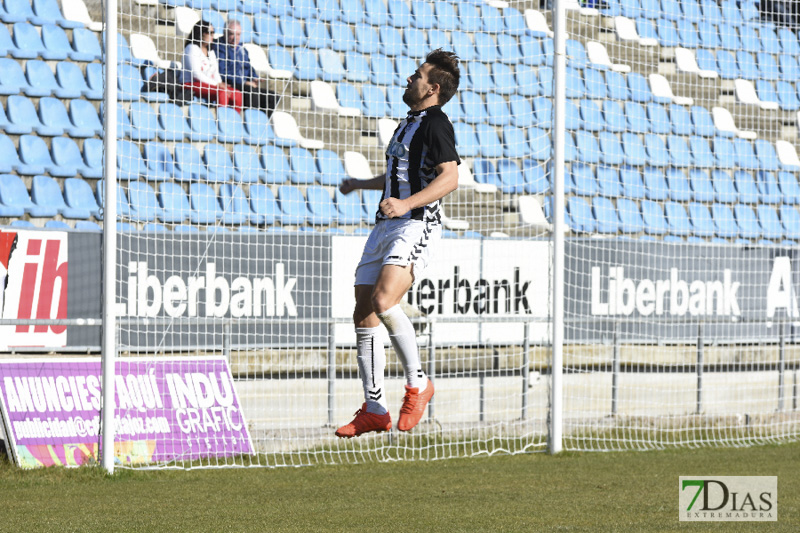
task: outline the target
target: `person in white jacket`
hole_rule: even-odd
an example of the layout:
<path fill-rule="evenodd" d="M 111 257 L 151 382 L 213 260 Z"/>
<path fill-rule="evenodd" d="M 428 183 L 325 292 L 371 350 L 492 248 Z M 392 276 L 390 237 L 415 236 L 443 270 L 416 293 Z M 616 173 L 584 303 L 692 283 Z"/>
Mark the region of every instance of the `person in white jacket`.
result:
<path fill-rule="evenodd" d="M 241 114 L 242 104 L 242 93 L 224 82 L 220 75 L 216 56 L 210 46 L 213 41 L 214 29 L 212 25 L 206 21 L 200 20 L 194 26 L 186 41 L 183 57 L 183 83 L 190 88 L 195 95 L 216 103 L 221 107 L 232 107 Z"/>

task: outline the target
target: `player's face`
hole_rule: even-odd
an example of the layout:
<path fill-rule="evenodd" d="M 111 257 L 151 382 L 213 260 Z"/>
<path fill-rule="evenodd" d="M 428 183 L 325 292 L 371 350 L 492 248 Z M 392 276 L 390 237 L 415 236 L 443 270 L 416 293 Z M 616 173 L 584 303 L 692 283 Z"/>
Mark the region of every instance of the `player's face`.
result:
<path fill-rule="evenodd" d="M 433 87 L 428 81 L 428 75 L 432 67 L 429 63 L 423 63 L 412 75 L 407 78 L 407 87 L 404 93 L 403 98 L 404 102 L 412 109 L 420 103 L 431 94 Z"/>

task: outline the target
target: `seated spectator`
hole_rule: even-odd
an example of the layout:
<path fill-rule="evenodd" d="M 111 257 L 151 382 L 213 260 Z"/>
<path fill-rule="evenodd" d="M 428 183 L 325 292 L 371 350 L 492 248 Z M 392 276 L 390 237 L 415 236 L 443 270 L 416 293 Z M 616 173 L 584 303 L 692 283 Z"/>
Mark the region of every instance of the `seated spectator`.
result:
<path fill-rule="evenodd" d="M 226 22 L 224 35 L 213 42 L 211 46 L 219 61 L 220 74 L 225 82 L 243 93 L 243 107 L 262 109 L 271 115 L 278 97 L 267 89 L 260 86 L 261 81 L 252 67 L 248 52 L 240 43 L 242 30 L 239 21 L 232 19 Z"/>
<path fill-rule="evenodd" d="M 217 103 L 221 107 L 232 106 L 237 112 L 241 113 L 243 97 L 241 92 L 230 86 L 221 79 L 216 55 L 210 47 L 213 40 L 214 29 L 209 22 L 200 20 L 194 26 L 186 41 L 183 57 L 183 84 L 190 88 L 195 95 Z"/>

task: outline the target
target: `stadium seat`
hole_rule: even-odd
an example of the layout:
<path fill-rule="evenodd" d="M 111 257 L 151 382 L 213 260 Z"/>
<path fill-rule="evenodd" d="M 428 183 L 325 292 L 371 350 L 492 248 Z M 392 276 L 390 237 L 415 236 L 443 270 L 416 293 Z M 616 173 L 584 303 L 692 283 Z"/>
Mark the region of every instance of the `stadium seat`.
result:
<path fill-rule="evenodd" d="M 309 218 L 309 214 L 305 199 L 300 189 L 292 185 L 281 185 L 278 189 L 278 202 L 280 209 L 280 220 L 283 225 L 301 225 Z"/>
<path fill-rule="evenodd" d="M 632 132 L 637 133 L 649 133 L 652 129 L 649 118 L 644 107 L 640 103 L 629 101 L 625 101 L 625 113 L 627 120 L 627 129 Z"/>
<path fill-rule="evenodd" d="M 567 208 L 571 222 L 570 227 L 573 231 L 580 233 L 594 233 L 597 229 L 597 224 L 590 206 L 584 198 L 576 197 L 570 197 L 567 201 Z"/>
<path fill-rule="evenodd" d="M 615 234 L 619 231 L 620 226 L 620 222 L 615 208 L 611 201 L 607 198 L 597 196 L 592 199 L 592 211 L 596 221 L 598 233 Z"/>
<path fill-rule="evenodd" d="M 179 173 L 176 175 L 176 179 L 196 181 L 207 179 L 208 172 L 199 152 L 192 144 L 186 143 L 176 143 L 174 147 L 174 154 L 175 166 Z"/>
<path fill-rule="evenodd" d="M 78 146 L 72 138 L 62 137 L 54 137 L 51 142 L 51 151 L 53 163 L 59 168 L 58 174 L 64 176 L 74 176 L 79 174 L 85 178 L 101 178 L 103 173 L 88 166 L 85 162 Z"/>
<path fill-rule="evenodd" d="M 571 166 L 571 192 L 577 195 L 592 197 L 596 195 L 598 191 L 597 183 L 591 165 L 580 163 L 573 163 Z"/>
<path fill-rule="evenodd" d="M 93 216 L 100 217 L 100 207 L 97 202 L 90 184 L 79 178 L 71 177 L 64 180 L 64 199 L 68 207 L 79 212 L 86 212 Z M 84 218 L 82 217 L 72 217 L 75 218 Z"/>
<path fill-rule="evenodd" d="M 643 173 L 643 180 L 646 190 L 646 197 L 651 200 L 662 201 L 668 199 L 669 195 L 669 188 L 666 181 L 666 177 L 664 169 L 649 166 L 644 168 Z"/>
<path fill-rule="evenodd" d="M 50 97 L 46 97 L 39 100 L 39 113 L 41 121 L 44 126 L 53 130 L 67 133 L 70 137 L 77 138 L 85 138 L 94 136 L 96 133 L 95 129 L 90 127 L 84 128 L 75 127 L 69 117 L 68 113 L 61 100 Z"/>
<path fill-rule="evenodd" d="M 291 168 L 290 179 L 291 183 L 297 185 L 309 185 L 319 182 L 319 177 L 315 160 L 311 152 L 304 148 L 300 147 L 292 147 L 289 151 L 290 170 Z"/>
<path fill-rule="evenodd" d="M 478 123 L 475 128 L 481 156 L 486 157 L 502 157 L 504 149 L 499 137 L 495 129 L 487 124 L 483 123 Z"/>
<path fill-rule="evenodd" d="M 758 170 L 755 174 L 756 185 L 759 193 L 759 203 L 764 204 L 777 204 L 783 201 L 781 191 L 778 186 L 778 182 L 773 172 L 762 170 Z"/>
<path fill-rule="evenodd" d="M 262 166 L 265 170 L 265 183 L 277 185 L 288 183 L 291 179 L 292 171 L 286 154 L 283 149 L 276 146 L 268 145 L 262 147 L 260 157 Z"/>
<path fill-rule="evenodd" d="M 267 115 L 264 111 L 253 109 L 245 109 L 243 113 L 245 130 L 250 144 L 264 145 L 273 142 L 278 142 L 275 137 L 271 124 Z"/>
<path fill-rule="evenodd" d="M 61 61 L 56 66 L 56 80 L 58 84 L 58 88 L 54 93 L 60 98 L 76 98 L 83 96 L 91 100 L 97 100 L 102 99 L 102 92 L 93 90 L 89 87 L 83 74 L 77 64 L 70 62 Z"/>
<path fill-rule="evenodd" d="M 71 207 L 66 204 L 60 185 L 51 177 L 38 175 L 33 177 L 31 185 L 31 201 L 38 206 L 42 208 L 51 208 L 56 210 L 62 217 L 70 219 L 89 219 L 96 210 L 93 211 L 89 208 Z"/>
<path fill-rule="evenodd" d="M 784 237 L 784 230 L 775 207 L 763 204 L 759 204 L 756 208 L 757 216 L 760 225 L 762 229 L 762 237 L 769 239 L 778 240 Z"/>
<path fill-rule="evenodd" d="M 13 39 L 14 47 L 9 50 L 10 55 L 16 59 L 35 59 L 39 57 L 46 60 L 56 60 L 65 59 L 66 55 L 63 51 L 54 51 L 46 48 L 36 27 L 27 22 L 15 22 L 13 25 Z"/>
<path fill-rule="evenodd" d="M 306 196 L 308 201 L 309 215 L 308 220 L 311 225 L 331 225 L 337 218 L 337 209 L 332 199 L 329 190 L 320 186 L 311 186 L 306 189 Z"/>
<path fill-rule="evenodd" d="M 58 136 L 63 134 L 63 128 L 48 126 L 42 123 L 39 117 L 32 101 L 25 96 L 17 95 L 12 95 L 8 97 L 6 110 L 9 124 L 5 130 L 10 133 L 28 133 L 35 132 L 39 135 L 44 136 Z"/>
<path fill-rule="evenodd" d="M 260 224 L 273 225 L 280 215 L 280 210 L 273 192 L 268 186 L 261 184 L 255 184 L 250 186 L 249 191 L 250 194 L 249 199 L 251 209 L 258 222 L 253 222 Z"/>
<path fill-rule="evenodd" d="M 521 194 L 525 192 L 525 179 L 521 169 L 516 160 L 512 159 L 500 159 L 497 163 L 497 174 L 502 186 L 502 192 L 509 194 Z"/>
<path fill-rule="evenodd" d="M 620 223 L 619 228 L 622 233 L 630 234 L 639 233 L 645 229 L 643 217 L 638 205 L 632 200 L 625 198 L 618 198 L 616 201 L 616 209 Z M 663 220 L 663 212 L 662 217 Z"/>
<path fill-rule="evenodd" d="M 785 236 L 790 239 L 800 239 L 800 215 L 795 206 L 784 204 L 782 204 L 779 208 L 780 219 L 782 224 Z"/>
<path fill-rule="evenodd" d="M 69 174 L 65 174 L 65 170 L 57 165 L 53 162 L 50 153 L 44 140 L 40 137 L 32 135 L 24 135 L 19 138 L 19 158 L 22 164 L 17 169 L 18 173 L 27 175 L 48 173 L 54 176 L 63 177 L 69 176 Z"/>
<path fill-rule="evenodd" d="M 492 160 L 483 158 L 476 158 L 473 163 L 473 173 L 477 183 L 492 185 L 502 190 L 502 184 L 496 170 L 496 165 Z"/>
<path fill-rule="evenodd" d="M 155 139 L 159 130 L 161 129 L 157 114 L 148 102 L 132 102 L 130 105 L 130 119 L 131 129 L 128 135 L 132 141 L 147 141 Z"/>
<path fill-rule="evenodd" d="M 103 130 L 103 126 L 97 113 L 93 105 L 89 102 L 85 100 L 76 99 L 70 101 L 69 110 L 69 118 L 74 127 L 82 131 L 91 131 L 96 136 L 101 135 Z"/>
<path fill-rule="evenodd" d="M 674 201 L 684 202 L 689 201 L 692 197 L 693 192 L 686 174 L 685 170 L 672 167 L 668 167 L 665 176 L 669 187 L 668 192 L 669 198 Z"/>
<path fill-rule="evenodd" d="M 356 51 L 365 54 L 374 54 L 380 52 L 380 38 L 377 29 L 372 25 L 364 23 L 357 23 L 355 27 L 356 47 Z"/>
<path fill-rule="evenodd" d="M 667 166 L 670 162 L 671 159 L 685 166 L 689 164 L 688 162 L 675 156 L 671 156 L 670 152 L 667 147 L 664 141 L 660 136 L 653 134 L 645 134 L 644 138 L 649 164 L 655 166 Z"/>
<path fill-rule="evenodd" d="M 691 202 L 688 207 L 690 220 L 694 231 L 694 235 L 702 237 L 712 237 L 716 234 L 717 230 L 708 207 L 707 205 L 695 202 Z"/>
<path fill-rule="evenodd" d="M 19 62 L 6 57 L 0 58 L 0 94 L 5 95 L 17 95 L 23 92 L 27 93 L 36 91 L 30 85 L 21 67 Z"/>
<path fill-rule="evenodd" d="M 670 235 L 683 236 L 690 235 L 693 231 L 692 225 L 685 208 L 682 204 L 670 201 L 664 204 L 665 211 Z"/>
<path fill-rule="evenodd" d="M 175 161 L 166 145 L 159 142 L 151 141 L 144 145 L 144 156 L 143 158 L 147 171 L 148 180 L 157 181 L 163 181 L 169 179 L 180 181 L 187 181 L 191 180 L 191 176 L 185 176 L 175 167 Z"/>
<path fill-rule="evenodd" d="M 550 189 L 550 185 L 547 174 L 545 165 L 532 159 L 524 159 L 522 172 L 524 180 L 524 190 L 525 194 L 531 194 L 535 195 L 544 194 Z"/>
<path fill-rule="evenodd" d="M 721 169 L 713 169 L 711 173 L 711 180 L 713 184 L 716 195 L 717 201 L 722 203 L 731 204 L 738 202 L 738 192 L 736 189 L 733 179 L 728 171 Z"/>
<path fill-rule="evenodd" d="M 336 218 L 339 225 L 355 225 L 360 223 L 365 217 L 360 196 L 359 191 L 354 191 L 346 195 L 340 192 L 337 187 L 334 194 L 337 209 Z"/>
<path fill-rule="evenodd" d="M 739 237 L 739 229 L 730 206 L 724 204 L 716 203 L 711 205 L 711 213 L 712 219 L 716 228 L 716 234 L 721 238 L 729 239 Z"/>
<path fill-rule="evenodd" d="M 188 105 L 188 121 L 190 129 L 190 139 L 195 142 L 203 142 L 210 141 L 215 139 L 218 131 L 215 118 L 208 107 L 202 104 L 195 103 Z"/>
<path fill-rule="evenodd" d="M 191 183 L 189 189 L 189 199 L 191 208 L 190 217 L 190 221 L 194 224 L 214 224 L 222 219 L 223 215 L 216 193 L 212 187 L 205 183 Z"/>
<path fill-rule="evenodd" d="M 739 233 L 742 238 L 749 239 L 756 239 L 762 237 L 762 230 L 755 213 L 751 206 L 743 204 L 738 204 L 734 206 L 734 215 L 739 229 Z"/>
<path fill-rule="evenodd" d="M 645 198 L 646 190 L 640 170 L 635 167 L 626 165 L 620 168 L 620 181 L 623 187 L 625 196 L 632 199 L 640 199 Z"/>
<path fill-rule="evenodd" d="M 233 162 L 236 181 L 242 183 L 257 183 L 266 179 L 266 174 L 258 159 L 258 154 L 253 146 L 241 144 L 238 144 L 233 147 Z"/>
<path fill-rule="evenodd" d="M 738 202 L 745 204 L 754 204 L 758 203 L 760 194 L 759 192 L 752 173 L 744 170 L 738 170 L 734 172 L 734 181 L 739 195 Z"/>
<path fill-rule="evenodd" d="M 781 192 L 782 193 L 783 203 L 788 204 L 796 204 L 800 203 L 800 185 L 798 185 L 798 181 L 796 175 L 790 172 L 784 171 L 778 172 L 778 179 Z"/>
<path fill-rule="evenodd" d="M 31 201 L 27 188 L 19 176 L 7 174 L 2 174 L 0 177 L 0 216 L 5 217 L 22 217 L 27 212 L 38 209 Z M 48 213 L 41 215 L 31 215 L 34 216 L 53 216 L 57 213 Z"/>
<path fill-rule="evenodd" d="M 217 107 L 217 125 L 218 129 L 217 140 L 222 143 L 231 143 L 233 144 L 242 142 L 244 140 L 251 144 L 251 137 L 246 135 L 246 133 L 242 116 L 232 108 L 228 107 Z"/>
<path fill-rule="evenodd" d="M 293 53 L 294 57 L 294 68 L 293 72 L 295 79 L 303 81 L 308 81 L 316 79 L 320 77 L 320 71 L 317 53 L 313 50 L 305 48 L 295 48 Z"/>
<path fill-rule="evenodd" d="M 207 175 L 206 179 L 210 182 L 224 182 L 233 181 L 235 173 L 233 162 L 230 154 L 221 144 L 215 143 L 210 143 L 205 145 L 203 153 L 203 160 L 207 169 Z"/>
<path fill-rule="evenodd" d="M 691 159 L 693 162 L 695 167 L 704 168 L 708 168 L 716 166 L 716 160 L 710 144 L 707 138 L 694 135 L 689 138 L 689 147 L 691 154 Z"/>

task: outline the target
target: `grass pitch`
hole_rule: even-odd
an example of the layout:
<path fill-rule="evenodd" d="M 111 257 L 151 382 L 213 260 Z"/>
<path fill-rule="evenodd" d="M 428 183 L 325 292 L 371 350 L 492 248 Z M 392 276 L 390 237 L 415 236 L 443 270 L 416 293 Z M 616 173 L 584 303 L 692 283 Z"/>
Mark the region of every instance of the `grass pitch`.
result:
<path fill-rule="evenodd" d="M 97 468 L 20 470 L 6 462 L 0 463 L 0 530 L 18 532 L 47 531 L 331 531 L 647 531 L 743 531 L 796 532 L 800 527 L 800 443 L 742 448 L 708 448 L 641 452 L 536 454 L 435 461 L 264 469 L 212 469 L 185 471 L 119 471 L 111 478 Z M 778 523 L 679 523 L 678 518 L 678 477 L 682 475 L 778 475 Z"/>

